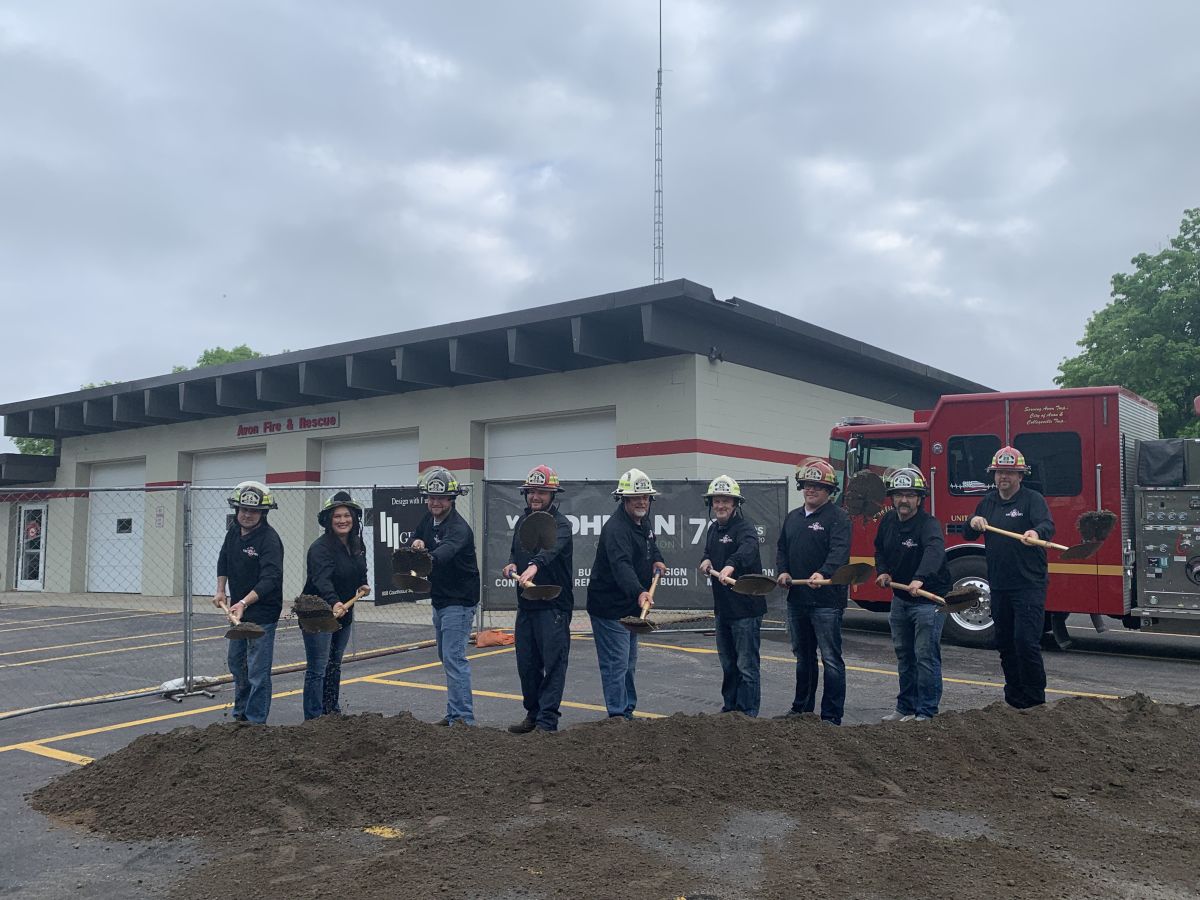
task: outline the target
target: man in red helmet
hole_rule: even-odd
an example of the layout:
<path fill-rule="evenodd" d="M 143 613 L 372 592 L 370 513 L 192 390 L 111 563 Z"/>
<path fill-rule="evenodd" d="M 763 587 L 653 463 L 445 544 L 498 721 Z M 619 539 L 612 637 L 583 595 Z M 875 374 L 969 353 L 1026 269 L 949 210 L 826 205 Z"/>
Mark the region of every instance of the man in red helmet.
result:
<path fill-rule="evenodd" d="M 515 626 L 515 652 L 526 717 L 521 721 L 509 726 L 509 732 L 524 734 L 535 730 L 552 732 L 557 730 L 570 648 L 570 628 L 574 605 L 572 588 L 574 576 L 572 525 L 556 504 L 556 495 L 562 492 L 558 474 L 549 466 L 539 465 L 529 472 L 521 488 L 526 504 L 525 512 L 514 529 L 510 558 L 502 573 L 504 577 L 517 579 L 518 609 Z M 534 512 L 543 512 L 555 517 L 556 539 L 553 547 L 530 551 L 525 549 L 518 536 L 525 519 Z M 523 598 L 521 585 L 530 582 L 543 586 L 559 586 L 562 592 L 552 600 Z"/>
<path fill-rule="evenodd" d="M 994 474 L 995 486 L 983 496 L 964 533 L 969 541 L 984 536 L 991 607 L 997 644 L 1005 679 L 1005 700 L 1011 706 L 1022 709 L 1045 703 L 1046 678 L 1041 652 L 1041 639 L 1044 629 L 1048 570 L 1045 550 L 1029 542 L 1037 539 L 1050 540 L 1055 532 L 1055 526 L 1043 495 L 1022 486 L 1023 476 L 1030 471 L 1022 454 L 1015 447 L 1005 446 L 996 452 L 987 471 Z M 1021 541 L 986 531 L 987 525 L 1022 534 Z"/>

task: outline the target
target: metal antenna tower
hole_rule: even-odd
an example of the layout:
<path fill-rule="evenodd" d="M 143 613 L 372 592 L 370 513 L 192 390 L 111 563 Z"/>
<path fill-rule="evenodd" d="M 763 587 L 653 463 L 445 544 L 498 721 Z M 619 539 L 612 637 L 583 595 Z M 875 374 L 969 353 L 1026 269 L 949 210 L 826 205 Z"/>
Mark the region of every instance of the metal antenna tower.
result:
<path fill-rule="evenodd" d="M 653 283 L 662 283 L 664 278 L 663 235 L 664 231 L 663 218 L 663 164 L 662 141 L 662 86 L 663 80 L 662 57 L 662 0 L 659 0 L 659 53 L 655 102 L 655 163 L 654 186 L 654 214 L 653 237 L 654 244 Z"/>

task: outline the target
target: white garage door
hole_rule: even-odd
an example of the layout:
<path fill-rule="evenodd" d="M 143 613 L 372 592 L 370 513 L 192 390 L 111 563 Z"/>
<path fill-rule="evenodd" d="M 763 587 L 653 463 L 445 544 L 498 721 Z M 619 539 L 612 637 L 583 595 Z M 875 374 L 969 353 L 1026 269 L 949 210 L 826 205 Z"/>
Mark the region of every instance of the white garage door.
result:
<path fill-rule="evenodd" d="M 193 490 L 191 494 L 192 514 L 192 588 L 195 593 L 211 596 L 216 587 L 217 560 L 225 534 L 231 522 L 232 511 L 227 504 L 230 490 Z M 266 465 L 266 454 L 264 449 L 198 454 L 193 459 L 192 484 L 194 488 L 218 487 L 229 488 L 245 480 L 265 481 Z"/>
<path fill-rule="evenodd" d="M 337 487 L 347 487 L 354 498 L 368 511 L 372 504 L 371 490 L 373 486 L 399 486 L 416 485 L 419 473 L 419 442 L 417 433 L 407 433 L 400 435 L 384 435 L 324 442 L 322 449 L 322 502 Z M 372 517 L 368 516 L 364 533 L 364 540 L 368 549 L 368 583 L 375 589 L 374 560 L 370 549 L 373 545 L 373 528 L 369 525 Z"/>
<path fill-rule="evenodd" d="M 88 519 L 87 589 L 91 592 L 140 593 L 142 581 L 145 497 L 145 461 L 139 460 L 93 465 L 91 471 L 91 488 L 132 488 L 132 490 L 95 490 L 89 494 Z"/>
<path fill-rule="evenodd" d="M 489 423 L 486 430 L 486 478 L 498 480 L 524 479 L 530 469 L 539 464 L 545 464 L 554 468 L 563 480 L 597 479 L 613 480 L 616 472 L 615 411 L 592 413 L 539 419 L 532 421 Z"/>

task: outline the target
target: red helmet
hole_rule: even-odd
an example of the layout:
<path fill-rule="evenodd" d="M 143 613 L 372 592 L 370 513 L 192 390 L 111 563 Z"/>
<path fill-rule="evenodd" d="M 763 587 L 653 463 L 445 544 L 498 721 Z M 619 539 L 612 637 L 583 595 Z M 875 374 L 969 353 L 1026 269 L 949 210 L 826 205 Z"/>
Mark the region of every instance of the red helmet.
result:
<path fill-rule="evenodd" d="M 1012 446 L 1003 446 L 993 456 L 991 463 L 987 469 L 988 474 L 995 471 L 1004 471 L 1028 474 L 1031 470 L 1021 452 Z"/>
<path fill-rule="evenodd" d="M 554 493 L 563 492 L 558 475 L 553 468 L 545 465 L 538 465 L 529 472 L 521 488 L 522 492 L 532 489 L 546 490 Z"/>
<path fill-rule="evenodd" d="M 810 458 L 801 462 L 797 467 L 795 474 L 795 480 L 798 489 L 803 489 L 805 484 L 813 484 L 825 488 L 832 494 L 838 490 L 838 482 L 836 472 L 826 460 L 818 458 Z"/>

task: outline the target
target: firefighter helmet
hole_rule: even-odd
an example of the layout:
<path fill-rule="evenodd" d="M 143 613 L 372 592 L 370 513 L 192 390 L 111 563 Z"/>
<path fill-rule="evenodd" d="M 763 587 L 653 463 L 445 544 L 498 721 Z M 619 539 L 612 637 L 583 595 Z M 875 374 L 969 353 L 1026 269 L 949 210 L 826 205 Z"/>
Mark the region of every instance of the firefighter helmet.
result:
<path fill-rule="evenodd" d="M 618 485 L 612 496 L 617 499 L 635 496 L 655 496 L 658 492 L 654 489 L 652 481 L 648 475 L 639 469 L 633 468 L 621 475 Z"/>
<path fill-rule="evenodd" d="M 733 498 L 738 505 L 744 500 L 738 482 L 729 476 L 720 474 L 709 483 L 707 491 L 704 496 L 709 505 L 715 497 L 723 496 Z"/>
<path fill-rule="evenodd" d="M 267 487 L 260 482 L 251 480 L 239 483 L 228 499 L 228 503 L 231 508 L 265 511 L 277 508 L 277 504 Z"/>
<path fill-rule="evenodd" d="M 422 495 L 427 496 L 455 497 L 466 493 L 465 487 L 461 486 L 452 473 L 446 467 L 437 466 L 427 471 L 420 479 L 418 483 L 418 490 Z"/>
<path fill-rule="evenodd" d="M 1004 471 L 1028 474 L 1031 470 L 1021 452 L 1012 446 L 1003 446 L 995 453 L 986 472 Z"/>
<path fill-rule="evenodd" d="M 797 488 L 802 490 L 805 484 L 812 484 L 826 489 L 831 495 L 838 490 L 838 484 L 836 472 L 826 460 L 818 458 L 810 458 L 801 462 L 796 468 L 795 477 Z"/>
<path fill-rule="evenodd" d="M 523 493 L 531 489 L 543 490 L 555 493 L 562 492 L 559 477 L 554 469 L 546 465 L 538 465 L 529 472 L 521 489 Z"/>
<path fill-rule="evenodd" d="M 340 507 L 346 507 L 350 511 L 356 525 L 361 520 L 363 513 L 363 506 L 346 491 L 340 490 L 327 499 L 319 512 L 317 517 L 319 525 L 323 528 L 329 528 L 333 512 Z"/>
<path fill-rule="evenodd" d="M 914 492 L 924 496 L 929 492 L 928 483 L 920 470 L 915 467 L 902 467 L 888 474 L 886 479 L 888 496 L 900 492 Z"/>

